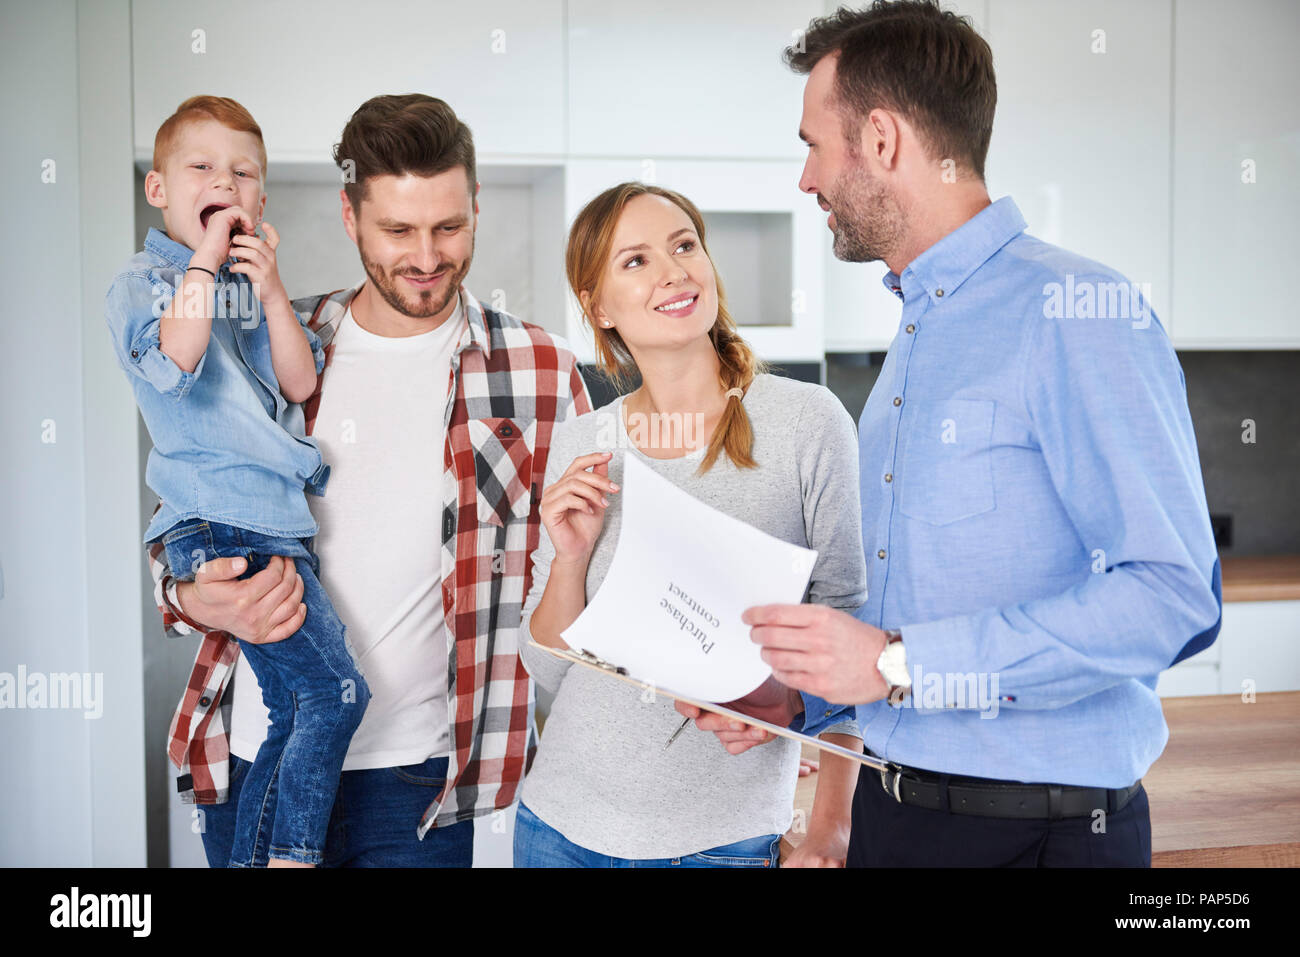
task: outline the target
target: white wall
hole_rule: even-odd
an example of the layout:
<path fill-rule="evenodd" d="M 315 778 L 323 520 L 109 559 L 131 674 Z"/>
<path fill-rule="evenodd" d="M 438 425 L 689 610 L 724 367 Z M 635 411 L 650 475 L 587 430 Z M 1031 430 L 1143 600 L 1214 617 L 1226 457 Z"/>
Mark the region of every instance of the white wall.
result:
<path fill-rule="evenodd" d="M 145 824 L 140 599 L 142 569 L 135 461 L 135 410 L 126 381 L 111 356 L 101 309 L 103 295 L 118 266 L 131 254 L 130 135 L 128 8 L 125 0 L 94 3 L 56 2 L 5 6 L 0 41 L 0 97 L 7 133 L 0 151 L 0 180 L 5 183 L 5 232 L 0 258 L 8 317 L 0 327 L 0 441 L 5 467 L 0 475 L 0 560 L 5 576 L 0 603 L 0 673 L 87 675 L 102 688 L 102 717 L 87 720 L 85 708 L 0 709 L 0 865 L 143 865 Z"/>

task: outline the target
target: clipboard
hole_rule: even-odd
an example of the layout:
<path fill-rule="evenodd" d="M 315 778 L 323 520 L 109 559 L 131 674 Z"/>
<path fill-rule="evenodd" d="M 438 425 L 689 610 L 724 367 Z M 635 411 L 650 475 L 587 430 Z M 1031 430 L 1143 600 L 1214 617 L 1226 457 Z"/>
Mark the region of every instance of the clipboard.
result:
<path fill-rule="evenodd" d="M 695 706 L 705 711 L 736 719 L 748 725 L 761 728 L 772 733 L 854 761 L 860 764 L 880 770 L 889 770 L 889 764 L 882 759 L 859 752 L 752 717 L 719 704 L 699 700 L 634 677 L 625 669 L 600 658 L 585 649 L 578 651 L 550 647 L 530 640 L 528 644 L 562 660 L 598 671 L 642 689 L 653 688 L 653 693 Z"/>

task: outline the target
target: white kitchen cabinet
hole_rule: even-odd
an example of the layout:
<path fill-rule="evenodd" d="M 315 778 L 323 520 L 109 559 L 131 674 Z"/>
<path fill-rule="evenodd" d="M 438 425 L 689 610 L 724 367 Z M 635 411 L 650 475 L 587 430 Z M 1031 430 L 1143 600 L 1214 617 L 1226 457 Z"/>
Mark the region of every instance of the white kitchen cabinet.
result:
<path fill-rule="evenodd" d="M 1030 234 L 1117 269 L 1142 288 L 1167 331 L 1178 327 L 1170 308 L 1170 111 L 1172 24 L 1171 0 L 1133 4 L 1118 0 L 1091 0 L 1085 3 L 1044 2 L 1040 0 L 987 0 L 944 5 L 970 17 L 993 51 L 999 96 L 985 175 L 992 200 L 1010 194 L 1024 215 Z M 847 264 L 834 261 L 826 235 L 827 289 L 826 347 L 828 351 L 884 350 L 895 336 L 901 304 L 880 282 L 887 269 L 883 264 Z"/>
<path fill-rule="evenodd" d="M 1169 697 L 1220 694 L 1220 664 L 1226 637 L 1221 628 L 1221 634 L 1210 647 L 1159 674 L 1156 690 L 1161 697 Z"/>
<path fill-rule="evenodd" d="M 1290 0 L 1243 0 L 1229 8 L 1211 0 L 1045 2 L 1041 0 L 990 0 L 950 5 L 971 16 L 993 49 L 1000 96 L 986 172 L 991 197 L 1011 195 L 1025 214 L 1030 233 L 1115 268 L 1150 291 L 1149 300 L 1178 349 L 1300 349 L 1300 318 L 1283 291 L 1300 250 L 1300 98 L 1293 45 L 1300 32 L 1300 5 Z M 895 334 L 899 306 L 878 285 L 884 266 L 838 263 L 827 240 L 827 351 L 883 349 Z"/>
<path fill-rule="evenodd" d="M 761 358 L 774 361 L 820 362 L 823 358 L 824 280 L 819 231 L 825 228 L 821 209 L 797 188 L 801 165 L 798 161 L 618 160 L 574 160 L 566 163 L 565 222 L 569 224 L 588 201 L 607 188 L 628 180 L 649 182 L 678 191 L 695 203 L 706 217 L 706 240 L 727 292 L 730 307 L 741 333 Z M 566 336 L 581 361 L 594 361 L 594 345 L 576 301 L 570 293 Z"/>
<path fill-rule="evenodd" d="M 1156 691 L 1163 696 L 1206 694 L 1237 694 L 1300 690 L 1300 601 L 1235 601 L 1224 603 L 1221 631 L 1213 646 L 1161 674 Z"/>
<path fill-rule="evenodd" d="M 1229 6 L 1207 0 L 1177 0 L 1175 17 L 1173 231 L 1172 237 L 1176 344 L 1193 348 L 1300 348 L 1300 316 L 1287 292 L 1300 254 L 1300 74 L 1296 64 L 1295 43 L 1300 34 L 1300 5 L 1290 0 L 1239 0 Z"/>
<path fill-rule="evenodd" d="M 824 13 L 820 0 L 710 0 L 706 5 L 692 0 L 664 0 L 651 4 L 611 4 L 602 0 L 568 0 L 569 151 L 575 156 L 652 158 L 679 157 L 798 158 L 804 151 L 797 134 L 804 80 L 784 66 L 781 53 L 811 18 Z"/>
<path fill-rule="evenodd" d="M 1266 692 L 1300 690 L 1300 601 L 1228 602 L 1224 607 L 1223 633 L 1228 638 L 1223 643 L 1220 662 L 1220 693 Z"/>
<path fill-rule="evenodd" d="M 885 352 L 897 333 L 902 304 L 894 294 L 883 286 L 882 280 L 888 269 L 884 262 L 848 263 L 837 260 L 832 251 L 833 237 L 823 219 L 820 240 L 825 270 L 826 310 L 824 319 L 825 351 L 830 352 Z M 969 17 L 975 29 L 987 38 L 988 0 L 961 0 L 961 2 L 945 2 L 943 6 L 960 15 Z M 832 13 L 840 4 L 834 0 L 826 0 L 826 13 Z M 995 59 L 995 71 L 1000 67 Z"/>
<path fill-rule="evenodd" d="M 1167 330 L 1177 337 L 1180 316 L 1170 309 L 1170 178 L 1171 0 L 1090 0 L 1084 4 L 1037 0 L 989 0 L 986 37 L 992 47 L 998 83 L 998 102 L 986 172 L 991 198 L 1010 194 L 1022 211 L 1031 234 L 1116 269 L 1141 287 Z"/>
<path fill-rule="evenodd" d="M 271 162 L 325 162 L 352 112 L 373 95 L 419 92 L 445 99 L 471 128 L 480 157 L 561 155 L 564 151 L 564 0 L 493 0 L 471 4 L 430 3 L 417 0 L 317 0 L 309 5 L 233 0 L 215 6 L 190 0 L 135 0 L 132 11 L 136 157 L 150 157 L 157 128 L 185 97 L 202 93 L 231 96 L 247 107 L 262 128 Z"/>
<path fill-rule="evenodd" d="M 889 271 L 883 262 L 861 263 L 848 263 L 838 260 L 832 252 L 833 236 L 823 221 L 824 235 L 819 237 L 819 246 L 826 266 L 825 276 L 827 311 L 824 320 L 826 353 L 886 351 L 896 334 L 902 307 L 901 301 L 882 284 L 882 277 Z"/>

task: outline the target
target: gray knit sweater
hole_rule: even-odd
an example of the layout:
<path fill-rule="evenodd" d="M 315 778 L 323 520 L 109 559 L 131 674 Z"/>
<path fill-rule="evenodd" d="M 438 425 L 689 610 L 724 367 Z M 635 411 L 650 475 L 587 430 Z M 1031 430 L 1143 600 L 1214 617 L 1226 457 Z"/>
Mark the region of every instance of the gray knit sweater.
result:
<path fill-rule="evenodd" d="M 799 756 L 798 743 L 783 738 L 732 757 L 712 735 L 689 726 L 666 751 L 664 745 L 682 720 L 668 700 L 587 668 L 575 667 L 525 644 L 521 653 L 525 667 L 541 686 L 556 693 L 534 764 L 523 786 L 522 802 L 570 841 L 595 852 L 623 858 L 677 857 L 769 833 L 783 833 L 790 827 Z M 756 469 L 736 469 L 724 452 L 704 476 L 694 475 L 704 449 L 676 459 L 648 458 L 629 442 L 619 400 L 556 427 L 549 455 L 545 486 L 553 484 L 578 455 L 613 450 L 608 476 L 621 487 L 624 455 L 635 455 L 689 494 L 780 539 L 819 551 L 806 600 L 853 612 L 866 600 L 866 569 L 861 535 L 858 452 L 854 423 L 837 398 L 825 388 L 767 374 L 755 377 L 743 400 L 754 430 Z M 610 503 L 586 573 L 587 596 L 595 595 L 607 573 L 619 536 L 622 492 L 606 496 Z M 533 559 L 533 582 L 521 616 L 521 644 L 531 639 L 530 622 L 546 586 L 554 549 L 544 526 Z M 826 730 L 857 735 L 857 726 L 847 721 Z"/>

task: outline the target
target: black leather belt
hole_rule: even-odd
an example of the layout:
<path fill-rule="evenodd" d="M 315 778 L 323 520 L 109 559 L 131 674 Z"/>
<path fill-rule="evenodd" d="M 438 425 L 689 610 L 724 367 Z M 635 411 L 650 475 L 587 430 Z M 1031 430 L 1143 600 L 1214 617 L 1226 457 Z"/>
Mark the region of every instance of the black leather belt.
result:
<path fill-rule="evenodd" d="M 957 777 L 889 763 L 888 768 L 879 771 L 881 787 L 899 803 L 958 814 L 1018 819 L 1059 819 L 1091 816 L 1099 809 L 1113 814 L 1126 806 L 1141 786 L 1141 779 L 1126 788 L 1112 789 L 1046 784 L 1029 784 L 978 778 Z"/>

